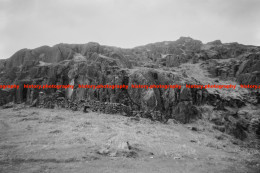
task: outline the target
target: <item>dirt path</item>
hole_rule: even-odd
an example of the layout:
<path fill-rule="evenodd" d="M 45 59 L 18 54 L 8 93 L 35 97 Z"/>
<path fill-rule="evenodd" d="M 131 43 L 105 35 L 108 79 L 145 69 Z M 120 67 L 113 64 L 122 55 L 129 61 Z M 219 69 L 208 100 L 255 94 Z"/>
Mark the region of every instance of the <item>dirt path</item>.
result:
<path fill-rule="evenodd" d="M 216 131 L 211 130 L 210 125 L 203 121 L 190 125 L 182 125 L 171 123 L 163 124 L 145 119 L 138 120 L 118 115 L 111 115 L 92 113 L 73 112 L 66 110 L 32 109 L 33 108 L 19 109 L 14 109 L 9 109 L 0 110 L 0 172 L 6 173 L 11 172 L 82 172 L 108 172 L 172 172 L 196 172 L 200 173 L 207 172 L 259 172 L 260 169 L 259 154 L 256 150 L 242 148 L 232 143 L 234 139 L 229 136 Z M 191 130 L 189 126 L 196 127 L 196 131 Z"/>

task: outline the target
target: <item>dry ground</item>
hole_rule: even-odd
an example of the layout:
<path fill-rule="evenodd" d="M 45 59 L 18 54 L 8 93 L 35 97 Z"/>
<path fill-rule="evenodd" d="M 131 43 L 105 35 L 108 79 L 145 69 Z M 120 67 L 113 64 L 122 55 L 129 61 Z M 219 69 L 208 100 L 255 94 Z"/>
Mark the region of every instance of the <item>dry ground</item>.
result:
<path fill-rule="evenodd" d="M 0 109 L 0 173 L 19 172 L 34 173 L 43 172 L 67 173 L 78 172 L 86 173 L 93 172 L 95 173 L 136 172 L 174 172 L 178 173 L 185 172 L 196 172 L 200 173 L 207 172 L 260 172 L 259 152 L 252 149 L 247 149 L 237 145 L 233 138 L 217 131 L 211 130 L 210 125 L 202 121 L 188 125 L 175 124 L 172 120 L 167 124 L 162 124 L 158 122 L 153 122 L 147 119 L 139 119 L 130 118 L 118 115 L 110 115 L 94 113 L 73 112 L 65 109 L 57 110 L 29 108 Z M 193 131 L 190 127 L 196 127 Z"/>

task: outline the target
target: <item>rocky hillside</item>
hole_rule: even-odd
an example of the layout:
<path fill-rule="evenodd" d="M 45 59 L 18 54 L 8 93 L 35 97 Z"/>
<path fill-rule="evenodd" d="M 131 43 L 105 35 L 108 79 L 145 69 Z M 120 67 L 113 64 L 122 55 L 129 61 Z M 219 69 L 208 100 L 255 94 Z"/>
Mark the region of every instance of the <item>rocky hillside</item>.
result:
<path fill-rule="evenodd" d="M 219 40 L 204 44 L 201 41 L 186 37 L 182 37 L 175 41 L 167 41 L 150 44 L 129 49 L 123 49 L 115 47 L 101 45 L 97 43 L 77 44 L 58 44 L 52 47 L 44 46 L 34 49 L 22 49 L 9 58 L 0 61 L 0 84 L 16 84 L 22 86 L 26 84 L 76 85 L 74 89 L 58 90 L 63 93 L 64 99 L 75 103 L 93 101 L 120 103 L 129 107 L 131 111 L 141 111 L 148 117 L 154 117 L 145 114 L 159 112 L 163 121 L 174 119 L 183 123 L 188 123 L 199 118 L 206 118 L 213 122 L 215 128 L 232 134 L 241 139 L 247 139 L 252 134 L 260 136 L 259 89 L 241 89 L 237 84 L 250 84 L 260 85 L 260 47 L 254 46 L 248 46 L 236 43 L 223 44 Z M 22 87 L 20 89 L 0 90 L 0 105 L 13 101 L 17 103 L 25 102 L 29 104 L 36 103 L 41 91 L 50 96 L 57 93 L 57 89 L 26 89 Z M 77 84 L 88 85 L 141 85 L 183 85 L 181 89 L 162 88 L 144 89 L 140 88 L 116 89 L 95 89 L 77 88 Z M 232 84 L 237 85 L 237 89 L 209 89 L 185 88 L 185 84 Z"/>

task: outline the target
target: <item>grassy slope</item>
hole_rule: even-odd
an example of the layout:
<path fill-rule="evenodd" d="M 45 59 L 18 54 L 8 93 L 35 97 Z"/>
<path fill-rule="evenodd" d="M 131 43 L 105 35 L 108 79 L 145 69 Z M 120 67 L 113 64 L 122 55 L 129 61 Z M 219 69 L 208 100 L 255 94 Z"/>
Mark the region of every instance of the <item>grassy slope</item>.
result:
<path fill-rule="evenodd" d="M 146 119 L 136 120 L 118 115 L 108 115 L 104 114 L 75 112 L 64 110 L 35 109 L 31 108 L 15 109 L 8 109 L 0 110 L 0 172 L 112 172 L 222 172 L 255 172 L 260 169 L 259 156 L 258 152 L 251 149 L 244 149 L 236 145 L 231 142 L 232 138 L 217 131 L 211 130 L 210 125 L 201 121 L 191 125 L 183 125 L 171 123 L 163 124 Z M 188 128 L 190 126 L 197 127 L 198 131 L 193 131 Z M 129 151 L 125 145 L 128 140 L 131 148 Z"/>

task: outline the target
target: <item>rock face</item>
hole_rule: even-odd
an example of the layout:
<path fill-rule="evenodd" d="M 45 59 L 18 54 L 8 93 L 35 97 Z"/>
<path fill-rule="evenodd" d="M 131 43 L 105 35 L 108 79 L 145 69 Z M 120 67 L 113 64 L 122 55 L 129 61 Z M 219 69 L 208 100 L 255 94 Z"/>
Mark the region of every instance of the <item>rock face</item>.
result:
<path fill-rule="evenodd" d="M 13 90 L 0 89 L 0 105 L 3 105 L 8 103 L 14 100 L 13 99 L 13 98 L 15 94 Z"/>
<path fill-rule="evenodd" d="M 208 60 L 205 63 L 208 70 L 213 77 L 218 77 L 223 80 L 232 80 L 236 81 L 240 84 L 250 84 L 252 85 L 260 83 L 260 48 L 252 46 L 245 46 L 233 43 L 234 44 L 226 44 L 228 45 L 218 44 L 217 45 L 209 43 L 204 46 L 203 51 L 206 56 Z"/>
<path fill-rule="evenodd" d="M 178 66 L 183 63 L 187 62 L 192 59 L 195 53 L 200 51 L 202 45 L 203 45 L 201 41 L 195 40 L 191 38 L 187 37 L 181 37 L 181 38 L 175 41 L 168 41 L 150 44 L 144 46 L 140 46 L 133 49 L 134 54 L 139 57 L 143 57 L 141 59 L 148 61 L 157 62 L 157 64 L 162 65 L 160 66 L 174 67 Z"/>
<path fill-rule="evenodd" d="M 0 105 L 13 101 L 18 103 L 25 102 L 29 104 L 51 108 L 60 107 L 65 107 L 75 109 L 82 109 L 82 105 L 96 102 L 100 104 L 92 106 L 93 110 L 100 110 L 106 113 L 112 112 L 133 115 L 138 115 L 156 120 L 165 121 L 171 118 L 183 123 L 188 123 L 204 116 L 203 105 L 213 106 L 214 111 L 226 111 L 227 107 L 240 109 L 246 105 L 244 99 L 231 96 L 229 97 L 223 97 L 219 94 L 210 92 L 206 89 L 185 88 L 186 83 L 201 84 L 198 80 L 187 75 L 185 71 L 179 70 L 184 63 L 191 64 L 201 63 L 201 67 L 209 72 L 211 76 L 220 80 L 230 80 L 238 82 L 240 84 L 260 84 L 260 48 L 255 46 L 247 46 L 236 43 L 226 44 L 222 44 L 219 40 L 204 44 L 200 41 L 187 37 L 182 37 L 176 41 L 168 41 L 150 44 L 129 49 L 123 49 L 115 47 L 103 46 L 93 42 L 85 44 L 58 44 L 52 47 L 44 46 L 34 49 L 22 49 L 6 60 L 0 60 L 0 84 L 17 84 L 21 86 L 18 90 L 14 89 L 10 90 L 0 90 Z M 21 87 L 25 84 L 42 85 L 74 85 L 74 88 L 60 89 L 41 89 L 27 88 Z M 129 89 L 91 88 L 83 88 L 78 85 L 127 85 Z M 176 85 L 174 84 L 182 85 L 182 88 L 132 88 L 132 86 L 139 85 Z M 226 119 L 225 122 L 233 122 L 233 129 L 223 128 L 231 133 L 237 129 L 244 129 L 241 125 L 238 120 Z M 116 105 L 111 109 L 111 104 L 125 105 L 127 111 L 116 111 Z M 239 136 L 245 134 L 242 131 L 237 134 L 238 138 L 244 139 L 248 135 Z"/>

